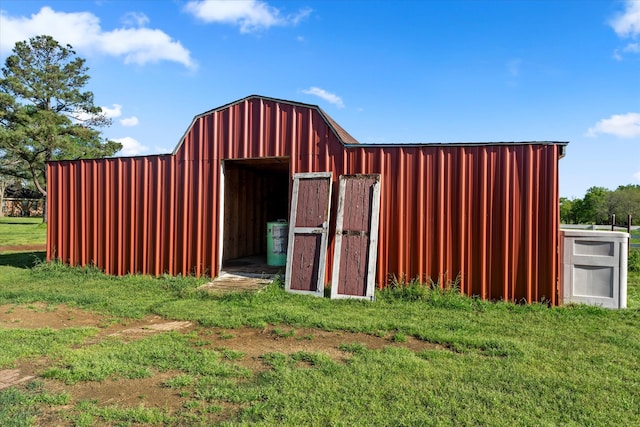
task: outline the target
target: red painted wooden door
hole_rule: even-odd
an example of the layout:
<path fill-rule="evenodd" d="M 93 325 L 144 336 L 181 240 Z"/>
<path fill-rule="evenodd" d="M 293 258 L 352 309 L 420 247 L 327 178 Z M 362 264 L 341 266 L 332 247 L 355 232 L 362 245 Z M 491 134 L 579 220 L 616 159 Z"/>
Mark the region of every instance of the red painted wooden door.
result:
<path fill-rule="evenodd" d="M 331 298 L 364 298 L 373 300 L 375 289 L 375 281 L 380 203 L 380 174 L 363 175 L 340 175 L 338 209 L 336 223 L 336 231 L 333 266 Z"/>
<path fill-rule="evenodd" d="M 287 291 L 323 296 L 325 279 L 326 257 L 329 223 L 329 216 L 331 200 L 332 172 L 323 172 L 321 173 L 302 173 L 294 175 L 293 189 L 289 229 L 289 235 L 287 259 L 285 282 L 285 287 Z"/>

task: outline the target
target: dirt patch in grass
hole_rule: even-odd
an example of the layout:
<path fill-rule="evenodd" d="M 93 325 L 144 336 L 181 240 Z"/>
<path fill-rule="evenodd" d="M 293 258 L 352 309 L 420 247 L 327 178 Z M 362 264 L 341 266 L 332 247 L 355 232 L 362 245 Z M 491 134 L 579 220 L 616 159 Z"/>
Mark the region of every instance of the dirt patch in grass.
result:
<path fill-rule="evenodd" d="M 30 244 L 28 245 L 0 245 L 0 253 L 9 251 L 16 252 L 46 251 L 46 244 Z"/>
<path fill-rule="evenodd" d="M 107 336 L 124 336 L 133 339 L 153 333 L 190 328 L 194 325 L 190 322 L 171 322 L 159 316 L 148 316 L 142 319 L 116 319 L 96 313 L 64 305 L 49 305 L 41 303 L 35 303 L 26 305 L 0 305 L 0 327 L 25 329 L 48 328 L 55 329 L 85 327 L 95 327 L 100 329 L 97 339 Z"/>
<path fill-rule="evenodd" d="M 115 336 L 129 342 L 149 335 L 168 331 L 196 332 L 199 347 L 218 351 L 225 355 L 228 350 L 230 355 L 228 362 L 247 368 L 255 373 L 269 368 L 260 357 L 268 353 L 292 354 L 297 352 L 322 353 L 341 363 L 352 355 L 339 349 L 341 345 L 357 343 L 371 349 L 378 349 L 386 346 L 403 347 L 416 351 L 438 347 L 408 336 L 401 342 L 394 342 L 392 335 L 382 336 L 340 331 L 326 331 L 308 328 L 295 328 L 285 325 L 271 325 L 261 329 L 244 327 L 232 329 L 202 327 L 188 322 L 171 321 L 159 316 L 149 316 L 142 319 L 130 320 L 115 319 L 88 311 L 64 305 L 53 306 L 38 303 L 26 305 L 0 305 L 0 328 L 47 328 L 95 327 L 99 329 L 98 334 L 87 341 L 84 345 L 94 344 L 105 338 Z M 100 382 L 90 381 L 69 385 L 53 380 L 43 380 L 39 375 L 53 362 L 45 358 L 34 360 L 22 361 L 10 369 L 0 370 L 0 378 L 4 378 L 4 387 L 25 387 L 33 380 L 42 381 L 48 391 L 59 393 L 66 392 L 72 397 L 67 405 L 46 407 L 38 418 L 39 425 L 71 425 L 72 421 L 65 417 L 81 401 L 90 401 L 99 406 L 116 406 L 121 408 L 154 407 L 174 413 L 183 409 L 187 399 L 176 390 L 165 386 L 163 382 L 179 374 L 175 372 L 157 372 L 152 378 L 138 379 L 111 379 Z M 220 413 L 210 415 L 209 421 L 221 421 L 237 409 L 227 403 L 220 403 Z M 238 352 L 242 352 L 242 357 L 237 357 Z"/>
<path fill-rule="evenodd" d="M 0 305 L 0 327 L 9 328 L 22 328 L 27 329 L 42 328 L 46 327 L 56 329 L 75 327 L 98 327 L 106 322 L 106 318 L 97 314 L 64 305 L 58 305 L 52 306 L 41 303 L 36 303 L 25 305 Z"/>
<path fill-rule="evenodd" d="M 178 392 L 174 389 L 163 387 L 162 383 L 177 374 L 164 372 L 149 378 L 139 379 L 127 379 L 107 380 L 100 382 L 83 382 L 72 385 L 66 385 L 58 381 L 48 380 L 44 381 L 45 388 L 52 393 L 66 393 L 71 396 L 71 400 L 67 405 L 43 407 L 38 417 L 38 425 L 74 426 L 73 420 L 68 419 L 68 411 L 72 410 L 79 402 L 87 401 L 99 407 L 136 408 L 142 406 L 148 408 L 159 408 L 171 413 L 183 407 L 185 399 L 179 396 Z M 98 422 L 93 425 L 110 425 L 112 424 Z"/>
<path fill-rule="evenodd" d="M 236 363 L 255 372 L 265 368 L 260 356 L 269 353 L 292 354 L 298 352 L 323 353 L 337 361 L 346 361 L 351 355 L 339 349 L 341 345 L 357 343 L 371 349 L 379 349 L 387 346 L 404 347 L 414 351 L 436 348 L 433 344 L 418 340 L 412 337 L 407 337 L 406 341 L 401 343 L 393 342 L 389 336 L 380 337 L 368 334 L 339 331 L 332 332 L 307 328 L 294 328 L 287 326 L 269 326 L 263 329 L 247 328 L 228 329 L 210 328 L 199 329 L 199 337 L 204 341 L 210 342 L 207 346 L 214 349 L 228 349 L 242 352 L 245 356 Z"/>

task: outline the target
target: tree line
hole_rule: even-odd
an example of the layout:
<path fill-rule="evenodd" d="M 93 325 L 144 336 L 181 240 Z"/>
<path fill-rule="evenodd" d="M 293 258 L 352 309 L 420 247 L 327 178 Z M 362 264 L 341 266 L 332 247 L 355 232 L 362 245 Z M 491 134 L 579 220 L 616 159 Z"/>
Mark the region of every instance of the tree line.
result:
<path fill-rule="evenodd" d="M 588 189 L 583 199 L 570 199 L 563 197 L 560 198 L 560 218 L 562 223 L 571 224 L 610 224 L 612 215 L 616 215 L 616 224 L 621 225 L 627 225 L 628 215 L 632 215 L 632 223 L 640 224 L 640 185 L 623 185 L 612 191 L 606 188 L 595 186 Z"/>

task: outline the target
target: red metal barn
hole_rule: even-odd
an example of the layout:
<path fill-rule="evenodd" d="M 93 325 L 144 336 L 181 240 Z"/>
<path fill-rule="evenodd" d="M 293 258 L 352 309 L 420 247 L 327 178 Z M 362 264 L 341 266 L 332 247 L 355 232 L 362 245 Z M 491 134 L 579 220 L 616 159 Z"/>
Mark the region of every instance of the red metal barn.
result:
<path fill-rule="evenodd" d="M 451 280 L 458 278 L 462 292 L 484 298 L 558 304 L 559 247 L 558 164 L 567 143 L 558 142 L 371 145 L 360 144 L 317 106 L 258 96 L 251 96 L 196 116 L 172 155 L 51 162 L 48 166 L 48 223 L 47 258 L 75 265 L 94 264 L 109 274 L 120 275 L 131 273 L 216 276 L 228 260 L 266 252 L 265 234 L 266 222 L 289 217 L 292 176 L 300 172 L 332 172 L 334 188 L 341 174 L 381 174 L 378 249 L 376 282 L 383 287 L 391 275 Z M 333 239 L 329 241 L 325 278 L 331 279 Z"/>

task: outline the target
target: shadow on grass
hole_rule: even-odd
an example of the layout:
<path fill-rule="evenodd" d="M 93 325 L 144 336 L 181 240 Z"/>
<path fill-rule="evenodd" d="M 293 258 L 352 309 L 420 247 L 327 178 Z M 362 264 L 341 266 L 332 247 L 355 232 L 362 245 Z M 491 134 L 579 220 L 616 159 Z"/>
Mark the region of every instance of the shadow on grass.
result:
<path fill-rule="evenodd" d="M 0 224 L 11 225 L 16 225 L 29 226 L 40 225 L 40 223 L 38 222 L 27 222 L 7 221 L 2 221 Z"/>
<path fill-rule="evenodd" d="M 0 266 L 10 266 L 18 268 L 23 268 L 28 269 L 33 267 L 37 263 L 45 261 L 46 255 L 46 251 L 36 251 L 32 252 L 22 252 L 8 253 L 0 254 Z"/>

